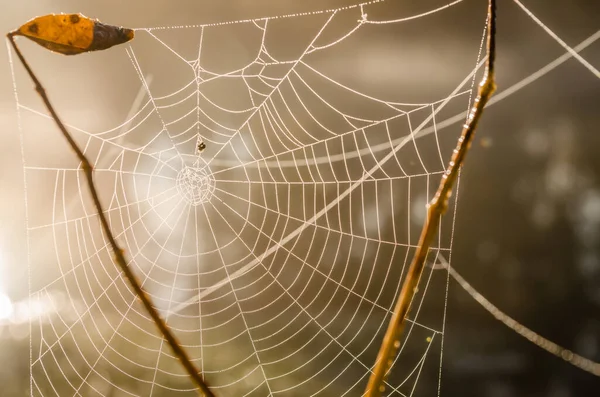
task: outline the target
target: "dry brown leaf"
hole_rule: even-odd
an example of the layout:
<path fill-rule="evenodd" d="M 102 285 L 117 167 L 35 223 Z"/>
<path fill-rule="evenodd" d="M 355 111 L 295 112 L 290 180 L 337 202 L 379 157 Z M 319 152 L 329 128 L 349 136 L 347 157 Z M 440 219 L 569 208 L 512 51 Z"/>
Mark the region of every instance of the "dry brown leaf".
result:
<path fill-rule="evenodd" d="M 67 55 L 73 55 L 85 52 L 107 49 L 115 45 L 122 44 L 134 38 L 134 31 L 130 29 L 103 24 L 97 20 L 93 20 L 81 14 L 51 14 L 32 19 L 20 27 L 15 33 L 26 37 L 52 51 Z"/>

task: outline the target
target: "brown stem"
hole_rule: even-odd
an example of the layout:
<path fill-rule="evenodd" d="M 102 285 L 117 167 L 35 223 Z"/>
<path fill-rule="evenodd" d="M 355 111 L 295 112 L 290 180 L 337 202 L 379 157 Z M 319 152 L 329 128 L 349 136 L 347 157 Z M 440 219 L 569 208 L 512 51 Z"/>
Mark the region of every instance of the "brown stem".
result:
<path fill-rule="evenodd" d="M 379 397 L 385 389 L 384 383 L 401 343 L 401 338 L 405 324 L 405 319 L 418 286 L 429 249 L 438 229 L 442 217 L 446 210 L 458 172 L 471 145 L 477 126 L 486 104 L 496 88 L 494 80 L 496 9 L 495 0 L 489 0 L 488 8 L 487 61 L 484 76 L 479 86 L 478 95 L 470 112 L 447 169 L 443 176 L 435 196 L 428 205 L 427 217 L 423 226 L 418 246 L 404 281 L 387 330 L 379 351 L 373 372 L 369 380 L 365 393 L 365 397 Z"/>
<path fill-rule="evenodd" d="M 150 298 L 141 287 L 134 274 L 127 264 L 123 252 L 118 245 L 111 231 L 100 202 L 93 180 L 93 167 L 59 118 L 50 101 L 42 85 L 35 75 L 17 46 L 13 37 L 19 33 L 16 31 L 6 34 L 15 51 L 18 57 L 35 84 L 35 88 L 60 130 L 79 159 L 86 178 L 88 187 L 100 219 L 103 230 L 108 239 L 114 253 L 116 263 L 122 271 L 165 339 L 203 396 L 210 397 L 214 396 L 191 361 L 187 354 L 153 305 Z"/>

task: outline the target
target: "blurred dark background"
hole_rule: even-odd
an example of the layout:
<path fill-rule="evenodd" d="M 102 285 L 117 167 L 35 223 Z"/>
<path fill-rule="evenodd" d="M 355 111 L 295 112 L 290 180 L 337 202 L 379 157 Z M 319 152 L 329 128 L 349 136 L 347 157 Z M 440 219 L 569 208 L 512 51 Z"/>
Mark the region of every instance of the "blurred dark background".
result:
<path fill-rule="evenodd" d="M 550 340 L 596 362 L 600 360 L 600 177 L 598 114 L 600 99 L 600 83 L 595 75 L 572 58 L 545 75 L 487 108 L 461 177 L 451 264 L 481 293 L 507 314 Z M 398 31 L 393 23 L 352 38 L 351 45 L 317 55 L 323 70 L 338 70 L 347 83 L 372 96 L 424 102 L 447 95 L 474 66 L 485 18 L 486 0 L 466 0 L 448 9 L 407 23 Z M 455 283 L 450 280 L 444 342 L 441 396 L 541 396 L 560 397 L 597 395 L 600 380 L 539 349 L 495 320 Z M 349 1 L 138 1 L 118 2 L 34 1 L 4 2 L 0 25 L 5 33 L 34 16 L 60 12 L 81 12 L 111 24 L 142 27 L 200 24 L 287 14 L 345 6 Z M 27 257 L 22 165 L 9 60 L 5 50 L 0 59 L 0 115 L 2 122 L 0 173 L 1 198 L 0 213 L 0 288 L 12 303 L 28 298 Z M 69 123 L 104 128 L 117 124 L 131 104 L 131 96 L 120 96 L 119 85 L 137 86 L 139 81 L 105 81 L 101 63 L 96 70 L 72 71 L 48 69 L 43 62 L 49 56 L 33 46 L 23 44 L 27 57 L 58 104 L 59 111 Z M 511 0 L 498 1 L 497 95 L 563 55 L 566 51 Z M 574 47 L 600 30 L 600 2 L 585 0 L 523 0 L 523 4 L 570 46 Z M 1 326 L 0 353 L 7 364 L 0 369 L 0 378 L 8 396 L 26 395 L 29 387 L 29 333 L 8 322 Z M 446 1 L 387 1 L 384 9 L 376 4 L 365 8 L 370 18 L 385 20 L 414 15 L 445 5 Z M 600 45 L 596 41 L 580 53 L 590 64 L 600 69 Z M 73 97 L 79 90 L 95 92 L 84 110 Z M 287 42 L 301 41 L 289 31 L 272 45 L 285 50 Z M 443 129 L 451 143 L 459 134 L 460 122 Z M 23 78 L 18 91 L 27 99 L 36 95 Z M 53 76 L 71 73 L 81 79 L 70 87 L 67 79 Z M 418 382 L 438 382 L 434 375 Z M 222 36 L 224 46 L 235 37 Z M 405 95 L 393 96 L 400 88 Z"/>

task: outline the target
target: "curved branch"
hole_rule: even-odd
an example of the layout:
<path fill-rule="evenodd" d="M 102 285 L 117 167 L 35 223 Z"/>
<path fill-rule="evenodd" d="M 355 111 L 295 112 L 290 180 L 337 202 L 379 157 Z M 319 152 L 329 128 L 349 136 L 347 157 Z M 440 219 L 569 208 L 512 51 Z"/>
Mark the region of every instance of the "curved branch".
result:
<path fill-rule="evenodd" d="M 50 102 L 45 90 L 17 46 L 14 37 L 19 31 L 14 31 L 7 34 L 7 37 L 24 67 L 34 83 L 36 90 L 41 97 L 46 107 L 62 133 L 80 161 L 94 205 L 98 213 L 102 228 L 109 242 L 114 254 L 115 261 L 125 276 L 163 336 L 203 396 L 210 397 L 214 396 L 191 361 L 189 357 L 158 312 L 154 306 L 150 298 L 142 288 L 133 272 L 127 264 L 123 250 L 119 247 L 106 219 L 98 194 L 93 181 L 93 167 L 64 125 Z"/>
<path fill-rule="evenodd" d="M 418 246 L 399 295 L 386 333 L 380 348 L 373 371 L 370 377 L 365 393 L 365 397 L 379 397 L 385 390 L 384 384 L 401 344 L 401 339 L 409 308 L 418 286 L 419 281 L 423 272 L 426 258 L 431 244 L 438 230 L 441 219 L 447 208 L 452 189 L 473 139 L 478 124 L 486 104 L 495 90 L 494 73 L 495 50 L 496 12 L 495 0 L 489 0 L 488 11 L 487 53 L 488 57 L 483 78 L 479 86 L 478 95 L 470 112 L 447 169 L 443 176 L 436 194 L 428 206 L 427 217 L 423 226 Z"/>

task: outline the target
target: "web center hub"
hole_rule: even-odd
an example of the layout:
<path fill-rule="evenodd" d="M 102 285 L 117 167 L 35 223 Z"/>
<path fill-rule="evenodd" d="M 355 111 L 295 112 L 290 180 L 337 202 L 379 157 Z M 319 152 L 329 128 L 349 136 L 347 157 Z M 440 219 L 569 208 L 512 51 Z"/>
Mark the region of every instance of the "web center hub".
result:
<path fill-rule="evenodd" d="M 215 182 L 214 178 L 206 167 L 200 168 L 185 166 L 178 174 L 176 181 L 177 190 L 184 199 L 191 205 L 196 206 L 209 202 L 214 193 L 215 187 Z"/>

